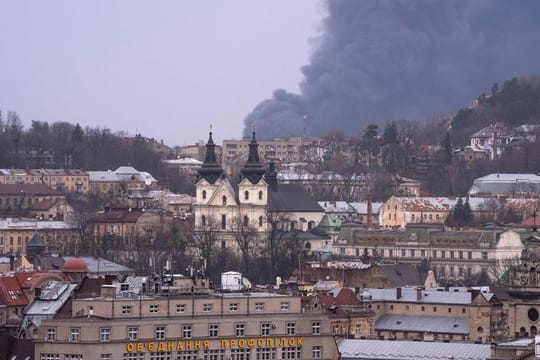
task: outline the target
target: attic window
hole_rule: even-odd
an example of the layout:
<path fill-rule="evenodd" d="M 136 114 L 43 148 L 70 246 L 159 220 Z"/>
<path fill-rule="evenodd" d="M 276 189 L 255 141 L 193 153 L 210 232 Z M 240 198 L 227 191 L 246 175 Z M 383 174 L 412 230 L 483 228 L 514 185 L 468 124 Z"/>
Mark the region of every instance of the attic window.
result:
<path fill-rule="evenodd" d="M 222 198 L 222 205 L 225 206 L 227 205 L 227 197 L 224 195 Z"/>
<path fill-rule="evenodd" d="M 259 191 L 258 196 L 259 200 L 262 200 L 263 198 L 263 192 L 261 191 Z"/>
<path fill-rule="evenodd" d="M 202 199 L 206 199 L 207 194 L 205 189 L 204 191 L 203 189 L 202 194 Z"/>
<path fill-rule="evenodd" d="M 244 196 L 245 200 L 248 200 L 249 198 L 249 191 L 245 191 Z"/>

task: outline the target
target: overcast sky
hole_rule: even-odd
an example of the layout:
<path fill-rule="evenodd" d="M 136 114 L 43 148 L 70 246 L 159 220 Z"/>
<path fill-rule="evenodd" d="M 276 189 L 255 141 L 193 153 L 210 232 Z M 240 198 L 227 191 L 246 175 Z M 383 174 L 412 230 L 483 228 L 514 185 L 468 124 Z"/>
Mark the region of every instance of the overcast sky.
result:
<path fill-rule="evenodd" d="M 258 1 L 246 0 L 218 1 L 202 0 L 184 1 L 94 0 L 90 1 L 54 0 L 44 1 L 0 0 L 0 109 L 17 111 L 27 127 L 32 120 L 77 122 L 84 126 L 99 126 L 162 139 L 169 145 L 186 145 L 207 137 L 209 123 L 214 125 L 215 140 L 241 137 L 244 118 L 260 100 L 270 95 L 276 87 L 297 91 L 301 75 L 299 68 L 308 62 L 311 50 L 309 41 L 317 35 L 322 12 L 319 0 L 272 0 Z"/>

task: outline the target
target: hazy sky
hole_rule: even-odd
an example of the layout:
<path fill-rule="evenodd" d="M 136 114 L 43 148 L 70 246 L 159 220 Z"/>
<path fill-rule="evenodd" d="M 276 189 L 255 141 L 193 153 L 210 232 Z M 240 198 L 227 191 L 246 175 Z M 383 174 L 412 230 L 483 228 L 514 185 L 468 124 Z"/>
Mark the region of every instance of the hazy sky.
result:
<path fill-rule="evenodd" d="M 276 87 L 297 91 L 301 75 L 299 68 L 308 62 L 311 50 L 309 40 L 317 35 L 322 14 L 320 1 L 311 0 L 267 0 L 263 1 L 241 0 L 220 1 L 200 0 L 183 1 L 95 0 L 90 1 L 56 0 L 40 1 L 0 0 L 0 109 L 17 111 L 27 127 L 32 120 L 78 122 L 83 126 L 99 126 L 162 139 L 169 145 L 186 145 L 206 137 L 209 123 L 213 123 L 216 140 L 241 137 L 244 118 L 260 100 L 270 95 Z"/>

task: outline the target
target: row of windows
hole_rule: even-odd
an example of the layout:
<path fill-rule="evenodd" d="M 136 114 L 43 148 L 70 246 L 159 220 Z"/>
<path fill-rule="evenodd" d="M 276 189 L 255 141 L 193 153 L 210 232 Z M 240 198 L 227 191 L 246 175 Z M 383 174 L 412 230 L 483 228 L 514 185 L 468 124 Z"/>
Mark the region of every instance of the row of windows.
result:
<path fill-rule="evenodd" d="M 122 314 L 132 314 L 134 306 L 130 305 L 123 305 L 121 309 L 122 309 Z M 160 305 L 156 304 L 150 304 L 149 307 L 149 313 L 160 313 Z M 203 312 L 212 312 L 214 309 L 214 303 L 204 303 L 203 306 Z M 254 306 L 255 307 L 255 311 L 260 312 L 264 311 L 265 307 L 265 302 L 256 302 Z M 185 313 L 187 308 L 186 304 L 176 304 L 176 313 Z M 229 303 L 229 312 L 235 312 L 239 310 L 239 303 Z M 290 302 L 280 302 L 280 310 L 286 311 L 290 309 Z"/>
<path fill-rule="evenodd" d="M 420 310 L 418 311 L 424 312 L 429 311 L 430 307 L 434 313 L 438 310 L 437 306 L 431 306 L 433 307 L 422 305 L 420 306 L 416 306 L 416 311 Z M 447 313 L 451 313 L 453 312 L 453 308 L 452 307 L 448 307 L 447 309 Z M 461 311 L 462 314 L 466 314 L 466 308 L 462 306 Z M 406 312 L 410 310 L 410 306 L 406 304 L 405 308 Z M 394 310 L 394 305 L 390 305 L 390 310 Z M 379 309 L 379 305 L 378 304 L 377 309 Z"/>
<path fill-rule="evenodd" d="M 423 249 L 400 249 L 399 251 L 392 249 L 380 249 L 374 248 L 367 251 L 373 256 L 390 257 L 398 256 L 405 257 L 418 257 L 425 258 L 431 254 L 431 258 L 436 259 L 438 258 L 443 259 L 457 259 L 464 260 L 462 259 L 473 260 L 473 251 L 462 251 L 440 250 L 434 250 L 430 251 Z M 488 251 L 481 251 L 481 260 L 488 260 Z M 355 256 L 361 256 L 364 250 L 355 247 Z M 345 255 L 345 248 L 340 248 L 341 255 Z"/>
<path fill-rule="evenodd" d="M 226 195 L 223 195 L 222 198 L 222 205 L 225 206 L 228 204 L 228 199 Z M 244 200 L 249 200 L 250 194 L 250 192 L 248 191 L 244 191 Z M 202 195 L 202 199 L 207 199 L 207 194 L 206 190 L 203 190 L 201 194 Z M 258 194 L 258 200 L 263 200 L 263 191 L 259 191 Z"/>
<path fill-rule="evenodd" d="M 215 350 L 191 351 L 193 350 L 173 352 L 168 351 L 164 352 L 150 352 L 148 356 L 149 360 L 195 360 L 200 359 L 199 353 L 202 353 L 202 360 L 225 360 L 225 350 L 221 349 Z M 277 349 L 273 348 L 259 348 L 255 349 L 231 349 L 230 357 L 226 357 L 231 360 L 248 360 L 252 359 L 259 360 L 271 360 L 277 358 Z M 301 347 L 285 347 L 281 349 L 281 359 L 301 359 Z M 147 360 L 146 353 L 124 353 L 122 359 L 125 360 Z M 322 346 L 312 346 L 311 359 L 322 359 Z M 60 360 L 60 354 L 48 353 L 40 353 L 40 360 Z M 82 354 L 64 354 L 62 359 L 66 360 L 79 359 L 83 359 Z M 112 359 L 111 354 L 100 354 L 99 360 L 108 360 Z M 253 357 L 253 352 L 256 355 Z"/>
<path fill-rule="evenodd" d="M 260 323 L 260 336 L 269 336 L 275 327 L 274 323 L 266 322 Z M 127 326 L 127 340 L 134 341 L 139 339 L 139 326 Z M 156 325 L 154 328 L 154 338 L 158 340 L 166 339 L 166 331 L 167 327 L 164 325 Z M 107 327 L 103 327 L 99 329 L 99 341 L 103 342 L 107 342 L 111 341 L 111 328 Z M 81 329 L 77 327 L 70 330 L 68 342 L 80 342 Z M 220 324 L 215 323 L 208 325 L 208 337 L 218 337 L 220 334 Z M 193 330 L 193 325 L 181 325 L 181 337 L 187 339 L 192 338 Z M 234 324 L 234 333 L 236 337 L 246 336 L 246 325 L 242 323 Z M 288 335 L 296 335 L 297 331 L 297 327 L 295 322 L 287 322 L 285 326 L 285 333 Z M 316 335 L 321 334 L 321 322 L 312 322 L 311 329 L 311 334 Z M 47 341 L 56 341 L 56 328 L 47 328 Z"/>
<path fill-rule="evenodd" d="M 226 231 L 227 227 L 227 217 L 224 213 L 221 216 L 221 229 Z M 204 226 L 211 225 L 208 221 L 205 215 L 201 215 L 201 225 Z M 249 217 L 245 215 L 242 221 L 243 226 L 248 227 L 250 224 Z M 259 216 L 258 221 L 258 227 L 262 227 L 264 223 L 264 219 L 263 216 Z"/>

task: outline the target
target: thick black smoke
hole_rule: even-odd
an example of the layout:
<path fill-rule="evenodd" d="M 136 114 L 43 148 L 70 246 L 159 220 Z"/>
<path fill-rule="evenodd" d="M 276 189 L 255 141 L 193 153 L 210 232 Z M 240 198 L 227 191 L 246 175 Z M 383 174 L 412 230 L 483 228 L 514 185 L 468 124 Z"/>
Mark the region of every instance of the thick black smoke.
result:
<path fill-rule="evenodd" d="M 300 84 L 301 94 L 294 94 L 276 89 L 272 98 L 262 101 L 245 119 L 245 133 L 249 133 L 255 122 L 259 138 L 268 138 L 307 134 L 320 135 L 336 129 L 355 135 L 370 122 L 381 123 L 387 120 L 400 118 L 419 119 L 440 112 L 452 111 L 474 99 L 493 84 L 516 76 L 540 72 L 540 1 L 534 0 L 459 0 L 431 1 L 331 0 L 325 2 L 328 14 L 323 21 L 323 31 L 309 63 L 302 68 L 304 79 Z"/>

